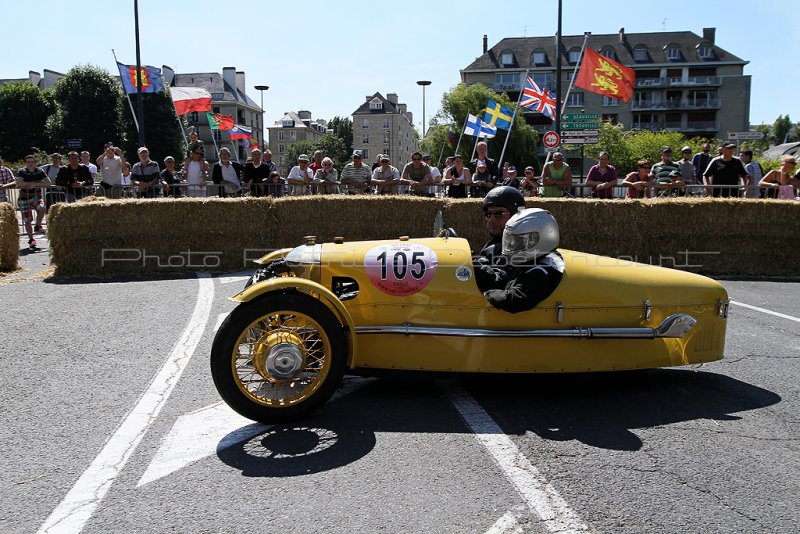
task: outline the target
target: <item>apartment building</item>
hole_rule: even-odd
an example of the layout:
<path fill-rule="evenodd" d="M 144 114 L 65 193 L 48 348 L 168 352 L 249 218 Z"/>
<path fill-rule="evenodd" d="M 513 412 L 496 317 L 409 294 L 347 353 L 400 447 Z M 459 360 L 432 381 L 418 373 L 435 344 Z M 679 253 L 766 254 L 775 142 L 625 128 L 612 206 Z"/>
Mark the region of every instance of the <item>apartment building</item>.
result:
<path fill-rule="evenodd" d="M 393 165 L 399 169 L 409 162 L 412 154 L 417 149 L 417 142 L 413 122 L 413 114 L 407 110 L 406 104 L 398 102 L 398 95 L 394 93 L 389 93 L 384 97 L 377 92 L 370 96 L 366 96 L 364 103 L 352 113 L 353 143 L 353 148 L 363 150 L 366 162 L 371 165 L 378 154 L 386 154 L 390 156 Z"/>

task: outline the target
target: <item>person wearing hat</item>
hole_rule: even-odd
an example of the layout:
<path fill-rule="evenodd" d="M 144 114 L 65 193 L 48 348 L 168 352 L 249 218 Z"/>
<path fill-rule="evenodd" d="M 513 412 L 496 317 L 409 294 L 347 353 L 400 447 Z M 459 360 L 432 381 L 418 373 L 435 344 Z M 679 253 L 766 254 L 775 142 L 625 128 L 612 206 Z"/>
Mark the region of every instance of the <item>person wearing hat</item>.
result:
<path fill-rule="evenodd" d="M 488 144 L 484 141 L 479 141 L 476 146 L 476 158 L 469 162 L 468 168 L 473 175 L 477 170 L 478 163 L 484 163 L 489 173 L 493 178 L 492 182 L 496 184 L 501 174 L 496 161 L 488 157 Z"/>
<path fill-rule="evenodd" d="M 297 165 L 292 168 L 287 176 L 286 180 L 289 185 L 287 194 L 296 196 L 309 194 L 309 185 L 312 181 L 314 176 L 309 167 L 309 163 L 310 159 L 308 155 L 304 154 L 300 154 L 297 161 Z"/>
<path fill-rule="evenodd" d="M 676 162 L 676 163 L 686 185 L 695 185 L 697 182 L 695 168 L 692 162 L 692 148 L 689 146 L 684 146 L 681 150 L 681 159 Z M 690 189 L 686 192 L 689 194 L 694 193 L 698 193 L 700 189 Z"/>
<path fill-rule="evenodd" d="M 513 165 L 509 165 L 506 169 L 506 177 L 503 181 L 501 185 L 508 186 L 519 189 L 521 185 L 521 181 L 517 175 L 517 168 Z"/>
<path fill-rule="evenodd" d="M 660 196 L 684 196 L 685 192 L 685 182 L 680 170 L 677 169 L 670 172 L 669 177 L 669 182 L 656 183 L 656 188 L 661 190 Z"/>
<path fill-rule="evenodd" d="M 397 194 L 400 181 L 400 175 L 399 170 L 390 164 L 390 159 L 388 155 L 380 154 L 379 165 L 372 171 L 371 184 L 377 186 L 378 193 L 382 195 L 391 194 Z"/>
<path fill-rule="evenodd" d="M 749 184 L 750 178 L 744 165 L 741 160 L 733 155 L 736 144 L 729 142 L 725 142 L 722 147 L 722 155 L 713 159 L 704 173 L 704 177 L 707 185 L 714 186 L 738 186 L 741 179 L 745 185 Z M 739 197 L 739 187 L 728 187 L 720 188 L 714 187 L 712 193 L 714 197 Z"/>
<path fill-rule="evenodd" d="M 670 184 L 670 173 L 678 168 L 678 166 L 673 160 L 673 152 L 671 146 L 663 146 L 661 149 L 661 160 L 654 165 L 652 169 L 652 173 L 654 177 L 654 182 L 658 188 L 658 184 Z"/>
<path fill-rule="evenodd" d="M 476 162 L 475 172 L 472 175 L 472 186 L 470 192 L 471 197 L 476 198 L 484 198 L 488 192 L 490 190 L 495 187 L 495 182 L 496 178 L 491 174 L 488 168 L 488 164 L 484 161 L 480 160 Z"/>
<path fill-rule="evenodd" d="M 353 160 L 344 167 L 340 175 L 340 182 L 347 187 L 348 194 L 364 194 L 369 192 L 369 186 L 372 174 L 371 169 L 363 163 L 364 153 L 360 150 L 355 150 L 352 156 Z"/>

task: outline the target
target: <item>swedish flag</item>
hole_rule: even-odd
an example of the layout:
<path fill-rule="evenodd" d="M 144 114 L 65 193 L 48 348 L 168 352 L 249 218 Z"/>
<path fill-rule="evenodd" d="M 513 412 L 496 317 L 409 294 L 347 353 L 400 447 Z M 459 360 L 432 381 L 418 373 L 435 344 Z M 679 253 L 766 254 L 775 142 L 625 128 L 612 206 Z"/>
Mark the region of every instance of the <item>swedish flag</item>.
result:
<path fill-rule="evenodd" d="M 497 127 L 501 129 L 510 130 L 513 116 L 513 110 L 502 105 L 489 98 L 485 112 L 483 122 Z"/>

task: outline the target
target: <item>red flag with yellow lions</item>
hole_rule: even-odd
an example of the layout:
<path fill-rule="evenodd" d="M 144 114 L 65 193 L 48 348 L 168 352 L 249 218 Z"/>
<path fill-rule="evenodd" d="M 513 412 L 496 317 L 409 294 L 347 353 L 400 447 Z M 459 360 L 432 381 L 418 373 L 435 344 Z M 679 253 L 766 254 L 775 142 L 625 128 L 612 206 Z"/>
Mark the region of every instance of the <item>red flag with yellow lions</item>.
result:
<path fill-rule="evenodd" d="M 633 70 L 613 60 L 603 56 L 592 49 L 586 47 L 581 68 L 575 82 L 576 86 L 595 93 L 626 102 L 630 100 L 633 94 L 635 78 L 635 74 Z"/>

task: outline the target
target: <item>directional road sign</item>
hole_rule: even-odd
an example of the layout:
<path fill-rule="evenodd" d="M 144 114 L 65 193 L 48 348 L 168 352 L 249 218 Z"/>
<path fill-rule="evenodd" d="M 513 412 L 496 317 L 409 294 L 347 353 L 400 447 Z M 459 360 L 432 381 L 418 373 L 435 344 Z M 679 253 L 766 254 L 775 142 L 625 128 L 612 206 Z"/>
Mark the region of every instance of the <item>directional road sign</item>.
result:
<path fill-rule="evenodd" d="M 589 114 L 584 113 L 580 114 L 562 114 L 562 121 L 597 121 L 601 118 L 599 114 Z"/>
<path fill-rule="evenodd" d="M 599 122 L 562 122 L 561 125 L 562 130 L 572 130 L 595 129 L 599 129 L 600 126 Z"/>
<path fill-rule="evenodd" d="M 728 132 L 728 140 L 755 140 L 764 138 L 764 133 L 756 131 L 748 131 L 744 132 Z"/>
<path fill-rule="evenodd" d="M 599 137 L 571 137 L 569 138 L 564 138 L 563 140 L 564 144 L 599 144 Z"/>
<path fill-rule="evenodd" d="M 565 139 L 571 137 L 591 137 L 589 136 L 598 137 L 599 135 L 599 130 L 593 130 L 590 129 L 586 130 L 569 130 L 561 132 L 561 137 Z"/>

